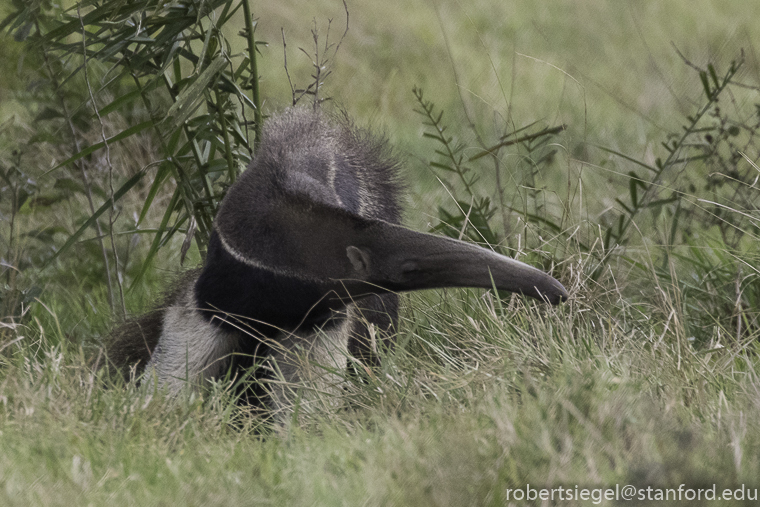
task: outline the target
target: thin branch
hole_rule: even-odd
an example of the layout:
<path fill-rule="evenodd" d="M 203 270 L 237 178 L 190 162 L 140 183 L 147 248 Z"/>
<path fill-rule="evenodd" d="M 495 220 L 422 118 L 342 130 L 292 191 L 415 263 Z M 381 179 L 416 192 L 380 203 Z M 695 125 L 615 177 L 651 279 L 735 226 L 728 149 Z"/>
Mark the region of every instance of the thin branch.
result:
<path fill-rule="evenodd" d="M 288 68 L 287 59 L 286 41 L 284 33 L 284 28 L 281 27 L 281 33 L 283 45 L 284 68 L 288 81 L 291 90 L 292 106 L 295 106 L 297 101 L 296 98 L 296 91 L 293 85 L 289 72 Z"/>
<path fill-rule="evenodd" d="M 544 129 L 536 133 L 526 135 L 515 139 L 505 140 L 469 158 L 467 162 L 471 162 L 487 155 L 493 154 L 501 148 L 530 141 L 549 135 L 557 134 L 566 129 L 566 125 L 560 125 L 558 126 Z"/>
<path fill-rule="evenodd" d="M 263 117 L 261 110 L 261 100 L 260 95 L 256 53 L 254 31 L 255 33 L 255 24 L 253 21 L 249 3 L 249 0 L 241 0 L 243 5 L 245 20 L 249 57 L 251 79 L 252 99 L 255 107 L 254 114 L 254 130 L 255 136 L 254 147 L 257 147 L 260 142 Z"/>
<path fill-rule="evenodd" d="M 83 66 L 84 79 L 87 87 L 91 103 L 100 127 L 101 139 L 105 146 L 106 156 L 106 161 L 108 168 L 108 179 L 111 205 L 109 211 L 109 233 L 112 251 L 115 264 L 115 273 L 117 285 L 119 290 L 122 314 L 122 318 L 126 320 L 127 315 L 124 295 L 123 284 L 119 275 L 119 261 L 113 232 L 115 219 L 114 213 L 115 209 L 113 178 L 113 167 L 110 156 L 110 147 L 106 136 L 103 122 L 98 109 L 96 100 L 91 87 L 88 73 L 86 39 L 86 32 L 79 8 L 77 5 L 77 13 L 82 31 L 82 44 Z M 108 269 L 108 263 L 105 268 Z"/>
<path fill-rule="evenodd" d="M 302 48 L 298 48 L 302 52 L 311 60 L 314 71 L 311 77 L 312 81 L 304 88 L 300 89 L 295 87 L 292 83 L 287 66 L 286 44 L 284 34 L 282 30 L 283 48 L 285 55 L 285 68 L 289 83 L 290 82 L 293 105 L 297 104 L 305 95 L 313 95 L 314 98 L 313 103 L 315 108 L 324 101 L 330 100 L 330 98 L 320 99 L 319 92 L 326 79 L 333 72 L 330 70 L 324 71 L 331 62 L 331 60 L 335 58 L 340 47 L 349 30 L 349 13 L 347 5 L 344 0 L 344 9 L 346 13 L 346 26 L 342 35 L 336 45 L 329 42 L 329 36 L 332 20 L 328 18 L 328 24 L 324 47 L 320 54 L 319 35 L 315 19 L 313 22 L 313 27 L 311 31 L 314 44 L 314 52 L 313 56 Z M 332 55 L 328 57 L 328 53 L 332 50 Z"/>
<path fill-rule="evenodd" d="M 78 138 L 76 129 L 73 123 L 59 82 L 50 62 L 46 47 L 44 45 L 41 52 L 47 70 L 64 113 L 63 116 L 69 128 L 75 148 L 77 153 L 81 151 L 81 147 Z M 99 244 L 104 261 L 106 273 L 106 279 L 108 291 L 108 299 L 112 312 L 115 310 L 115 306 L 112 282 L 111 281 L 110 264 L 105 246 L 101 238 Z M 76 161 L 74 166 L 79 168 L 81 173 L 91 214 L 95 214 L 95 209 L 90 182 L 87 172 L 84 165 L 81 161 Z M 102 230 L 98 221 L 95 219 L 94 224 L 98 237 L 102 236 Z M 35 22 L 37 32 L 43 33 L 37 19 Z"/>

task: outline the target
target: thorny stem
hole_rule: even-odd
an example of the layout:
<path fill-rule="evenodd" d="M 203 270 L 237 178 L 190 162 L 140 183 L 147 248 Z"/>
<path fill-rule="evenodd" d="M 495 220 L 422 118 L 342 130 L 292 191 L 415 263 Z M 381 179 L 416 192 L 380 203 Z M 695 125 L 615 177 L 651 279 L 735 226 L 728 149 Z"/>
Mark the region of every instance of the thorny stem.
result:
<path fill-rule="evenodd" d="M 97 104 L 90 83 L 88 74 L 87 61 L 86 32 L 78 7 L 77 12 L 82 30 L 83 72 L 93 109 L 98 119 L 101 131 L 101 137 L 104 143 L 106 151 L 106 160 L 108 167 L 108 178 L 111 204 L 109 212 L 109 233 L 112 251 L 114 257 L 116 281 L 119 289 L 122 317 L 126 320 L 127 314 L 124 295 L 123 284 L 119 275 L 119 261 L 113 232 L 115 219 L 114 216 L 115 206 L 113 180 L 113 167 L 110 156 L 110 146 L 107 140 L 102 119 L 98 110 Z M 105 268 L 108 269 L 108 263 Z"/>
<path fill-rule="evenodd" d="M 306 95 L 313 95 L 313 106 L 316 107 L 323 102 L 330 98 L 320 99 L 318 95 L 322 84 L 332 71 L 328 69 L 323 76 L 323 70 L 327 68 L 332 58 L 334 59 L 349 29 L 349 12 L 345 0 L 343 2 L 346 15 L 346 25 L 345 30 L 337 44 L 329 42 L 329 35 L 332 24 L 332 19 L 328 19 L 327 33 L 325 41 L 324 49 L 320 57 L 319 35 L 315 19 L 312 31 L 312 37 L 314 44 L 314 57 L 312 58 L 310 54 L 302 48 L 298 49 L 311 59 L 314 72 L 311 76 L 312 81 L 305 89 L 296 89 L 293 85 L 288 70 L 286 44 L 284 30 L 281 30 L 283 44 L 285 72 L 291 88 L 292 98 L 292 104 L 296 105 L 300 99 Z M 327 56 L 332 49 L 332 57 Z"/>
<path fill-rule="evenodd" d="M 218 88 L 215 89 L 216 105 L 216 110 L 219 117 L 220 127 L 223 135 L 226 159 L 228 168 L 228 175 L 230 183 L 234 183 L 236 179 L 235 165 L 233 159 L 231 149 L 231 143 L 227 126 L 223 104 L 223 100 Z"/>
<path fill-rule="evenodd" d="M 249 0 L 242 0 L 244 12 L 248 48 L 250 67 L 252 98 L 255 107 L 254 114 L 254 130 L 255 136 L 254 147 L 257 148 L 260 142 L 262 124 L 263 120 L 259 87 L 259 79 L 257 67 L 257 63 L 254 33 L 254 24 L 252 18 L 252 13 L 250 7 Z"/>
<path fill-rule="evenodd" d="M 55 91 L 64 113 L 64 117 L 71 133 L 73 142 L 77 153 L 81 151 L 76 129 L 73 124 L 64 96 L 61 90 L 60 85 L 50 63 L 47 52 L 45 47 L 43 46 L 41 53 Z M 96 229 L 97 237 L 99 243 L 105 266 L 109 305 L 113 313 L 115 307 L 113 289 L 111 278 L 110 265 L 106 249 L 103 240 L 102 230 L 99 222 L 95 219 L 94 224 Z M 85 188 L 91 214 L 95 215 L 95 210 L 90 182 L 87 172 L 83 163 L 77 161 L 73 163 L 80 170 Z M 42 33 L 38 21 L 35 21 L 35 27 L 38 33 Z"/>
<path fill-rule="evenodd" d="M 11 205 L 11 215 L 9 223 L 10 228 L 9 235 L 8 247 L 6 256 L 8 263 L 12 265 L 14 241 L 15 241 L 15 228 L 18 206 L 19 190 L 20 186 L 14 183 L 11 177 L 11 169 L 9 169 L 4 177 L 11 190 L 12 207 Z M 14 271 L 13 267 L 7 265 L 6 274 L 6 283 L 9 287 L 13 287 Z M 20 164 L 21 157 L 19 153 L 13 164 L 18 167 Z"/>

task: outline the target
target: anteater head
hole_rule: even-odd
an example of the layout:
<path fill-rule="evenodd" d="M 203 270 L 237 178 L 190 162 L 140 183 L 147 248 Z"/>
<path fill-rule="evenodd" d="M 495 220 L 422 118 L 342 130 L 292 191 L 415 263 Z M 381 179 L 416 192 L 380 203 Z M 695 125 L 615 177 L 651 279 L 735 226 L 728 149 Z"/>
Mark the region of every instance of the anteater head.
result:
<path fill-rule="evenodd" d="M 557 280 L 540 270 L 476 245 L 440 236 L 413 231 L 398 225 L 396 170 L 399 164 L 390 156 L 386 143 L 355 127 L 345 119 L 331 119 L 318 110 L 294 109 L 269 121 L 256 161 L 230 189 L 215 220 L 215 229 L 226 251 L 237 260 L 253 268 L 318 286 L 340 298 L 357 298 L 367 294 L 448 287 L 483 287 L 511 291 L 555 304 L 568 298 L 567 292 Z M 207 269 L 219 259 L 208 258 Z"/>

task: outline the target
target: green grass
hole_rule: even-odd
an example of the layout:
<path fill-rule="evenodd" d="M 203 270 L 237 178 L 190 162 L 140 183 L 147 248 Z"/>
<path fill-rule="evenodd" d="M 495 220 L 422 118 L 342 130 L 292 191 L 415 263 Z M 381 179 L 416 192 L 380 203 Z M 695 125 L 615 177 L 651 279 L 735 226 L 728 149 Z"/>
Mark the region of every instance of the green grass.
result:
<path fill-rule="evenodd" d="M 736 488 L 743 484 L 756 487 L 760 470 L 760 400 L 756 344 L 745 344 L 754 354 L 738 354 L 735 345 L 700 354 L 676 338 L 684 331 L 657 306 L 629 307 L 614 294 L 574 284 L 575 301 L 555 310 L 513 299 L 507 309 L 479 291 L 447 291 L 444 298 L 413 296 L 406 300 L 399 350 L 387 359 L 382 372 L 365 386 L 354 386 L 345 394 L 353 408 L 304 415 L 286 436 L 257 433 L 253 419 L 232 420 L 237 414 L 223 393 L 204 397 L 190 396 L 172 402 L 134 387 L 105 389 L 74 346 L 48 344 L 59 340 L 31 328 L 20 331 L 24 339 L 2 363 L 0 426 L 0 499 L 3 505 L 175 505 L 273 504 L 283 505 L 505 505 L 506 489 L 523 487 L 602 487 L 629 484 L 667 488 L 678 486 Z"/>
<path fill-rule="evenodd" d="M 501 302 L 482 291 L 452 290 L 405 295 L 398 349 L 366 384 L 347 386 L 343 410 L 321 410 L 301 417 L 286 435 L 271 434 L 232 405 L 221 384 L 202 394 L 169 401 L 143 388 L 112 384 L 92 367 L 100 360 L 96 348 L 111 323 L 104 288 L 97 288 L 96 266 L 86 265 L 88 245 L 79 245 L 57 274 L 47 272 L 39 303 L 30 309 L 22 327 L 5 318 L 0 333 L 0 505 L 508 505 L 507 490 L 527 487 L 677 487 L 760 488 L 760 368 L 757 326 L 739 335 L 716 317 L 703 347 L 693 346 L 694 317 L 707 297 L 678 280 L 701 286 L 683 260 L 663 267 L 647 253 L 661 242 L 656 233 L 626 252 L 642 264 L 611 263 L 608 278 L 589 279 L 593 258 L 566 246 L 558 270 L 574 298 L 556 310 L 515 298 Z M 428 167 L 435 144 L 421 137 L 423 129 L 411 90 L 416 85 L 445 112 L 449 125 L 464 124 L 464 106 L 488 140 L 497 134 L 501 125 L 568 124 L 558 143 L 560 154 L 544 176 L 557 200 L 577 207 L 569 227 L 598 222 L 628 189 L 625 174 L 635 166 L 592 147 L 598 143 L 652 164 L 666 132 L 677 132 L 703 91 L 698 76 L 676 55 L 671 42 L 694 64 L 724 66 L 744 48 L 747 61 L 739 80 L 756 86 L 759 80 L 757 21 L 760 5 L 751 2 L 627 3 L 594 1 L 557 4 L 479 0 L 472 2 L 351 2 L 349 33 L 339 52 L 325 91 L 362 123 L 381 127 L 407 157 L 407 224 L 420 230 L 435 222 L 436 206 L 450 204 L 450 198 Z M 259 37 L 271 43 L 259 64 L 266 111 L 275 111 L 290 102 L 282 65 L 280 26 L 286 30 L 291 76 L 306 83 L 311 63 L 296 48 L 311 49 L 310 19 L 324 32 L 325 17 L 333 17 L 332 38 L 342 33 L 342 4 L 320 0 L 303 6 L 281 2 L 253 3 Z M 177 240 L 128 299 L 130 310 L 142 309 L 159 291 L 166 274 L 179 270 Z M 131 193 L 120 219 L 127 220 L 146 195 L 144 188 Z M 719 242 L 707 259 L 721 267 L 734 262 Z M 758 264 L 750 249 L 742 259 L 747 277 Z M 27 214 L 21 227 L 34 228 L 49 218 Z M 462 142 L 475 146 L 465 128 L 452 128 Z M 751 108 L 758 98 L 749 91 L 739 105 Z M 3 97 L 2 111 L 19 112 Z M 597 231 L 587 227 L 589 245 Z"/>

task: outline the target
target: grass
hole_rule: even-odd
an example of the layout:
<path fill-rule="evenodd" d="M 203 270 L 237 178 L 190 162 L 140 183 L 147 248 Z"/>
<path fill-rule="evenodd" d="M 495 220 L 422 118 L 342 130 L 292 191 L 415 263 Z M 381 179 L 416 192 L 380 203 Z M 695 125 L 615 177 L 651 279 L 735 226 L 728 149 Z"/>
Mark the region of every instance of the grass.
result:
<path fill-rule="evenodd" d="M 0 505 L 510 505 L 515 488 L 649 486 L 657 488 L 760 488 L 760 368 L 757 325 L 737 335 L 716 318 L 704 347 L 693 346 L 693 317 L 707 298 L 678 279 L 703 287 L 677 258 L 664 268 L 646 254 L 661 241 L 655 234 L 626 252 L 640 262 L 611 264 L 608 277 L 589 278 L 591 257 L 566 245 L 557 270 L 574 298 L 557 310 L 514 298 L 499 302 L 488 291 L 450 290 L 405 296 L 398 350 L 385 359 L 382 371 L 363 384 L 349 384 L 344 395 L 347 408 L 304 414 L 287 435 L 270 435 L 233 406 L 222 385 L 172 401 L 134 385 L 114 386 L 92 368 L 98 358 L 96 346 L 110 325 L 104 289 L 92 290 L 95 269 L 78 269 L 86 244 L 49 281 L 21 327 L 5 319 L 0 334 Z M 695 63 L 730 61 L 744 47 L 747 60 L 740 80 L 758 83 L 757 36 L 752 29 L 760 6 L 749 2 L 633 3 L 588 2 L 563 5 L 481 0 L 465 3 L 350 3 L 351 27 L 328 82 L 328 93 L 362 122 L 385 127 L 392 141 L 408 156 L 408 225 L 423 230 L 435 219 L 435 207 L 451 200 L 427 166 L 434 146 L 424 140 L 411 89 L 420 85 L 453 125 L 465 122 L 463 106 L 481 126 L 568 123 L 559 143 L 560 154 L 545 176 L 558 200 L 578 207 L 577 220 L 595 223 L 628 191 L 626 161 L 594 149 L 597 143 L 652 164 L 664 134 L 678 130 L 701 92 L 700 79 L 681 62 L 670 42 Z M 340 3 L 319 1 L 304 6 L 277 2 L 254 4 L 259 36 L 271 43 L 260 65 L 267 111 L 287 105 L 290 97 L 281 67 L 280 26 L 286 30 L 291 74 L 307 81 L 310 63 L 296 48 L 310 48 L 309 22 L 313 16 L 322 30 L 328 15 L 337 35 L 344 15 Z M 178 242 L 130 296 L 129 307 L 138 309 L 159 292 L 164 271 L 178 271 Z M 724 267 L 721 256 L 732 256 L 718 243 L 709 261 Z M 749 249 L 742 258 L 748 277 L 757 263 Z M 571 177 L 582 183 L 582 199 L 567 189 Z M 24 215 L 31 230 L 48 217 Z M 456 133 L 465 144 L 474 145 L 463 129 Z M 1 111 L 14 110 L 11 102 L 3 99 Z M 146 189 L 132 195 L 138 207 Z M 524 190 L 515 175 L 515 196 Z M 570 506 L 599 503 L 575 499 Z"/>
<path fill-rule="evenodd" d="M 742 354 L 736 344 L 700 354 L 674 337 L 684 333 L 667 309 L 629 306 L 616 291 L 605 293 L 577 282 L 571 290 L 580 297 L 556 311 L 514 298 L 503 308 L 487 294 L 466 290 L 448 291 L 438 298 L 423 294 L 407 297 L 398 350 L 386 360 L 382 372 L 367 385 L 355 385 L 346 393 L 353 409 L 317 412 L 303 417 L 287 436 L 260 435 L 251 419 L 233 424 L 234 410 L 224 392 L 169 401 L 137 387 L 104 388 L 79 349 L 33 328 L 18 330 L 25 338 L 4 360 L 1 371 L 0 498 L 4 505 L 172 505 L 274 504 L 279 505 L 506 505 L 506 489 L 525 487 L 602 487 L 629 484 L 667 488 L 678 486 L 732 488 L 756 486 L 760 470 L 760 373 L 754 354 Z M 743 346 L 756 352 L 757 336 Z"/>

